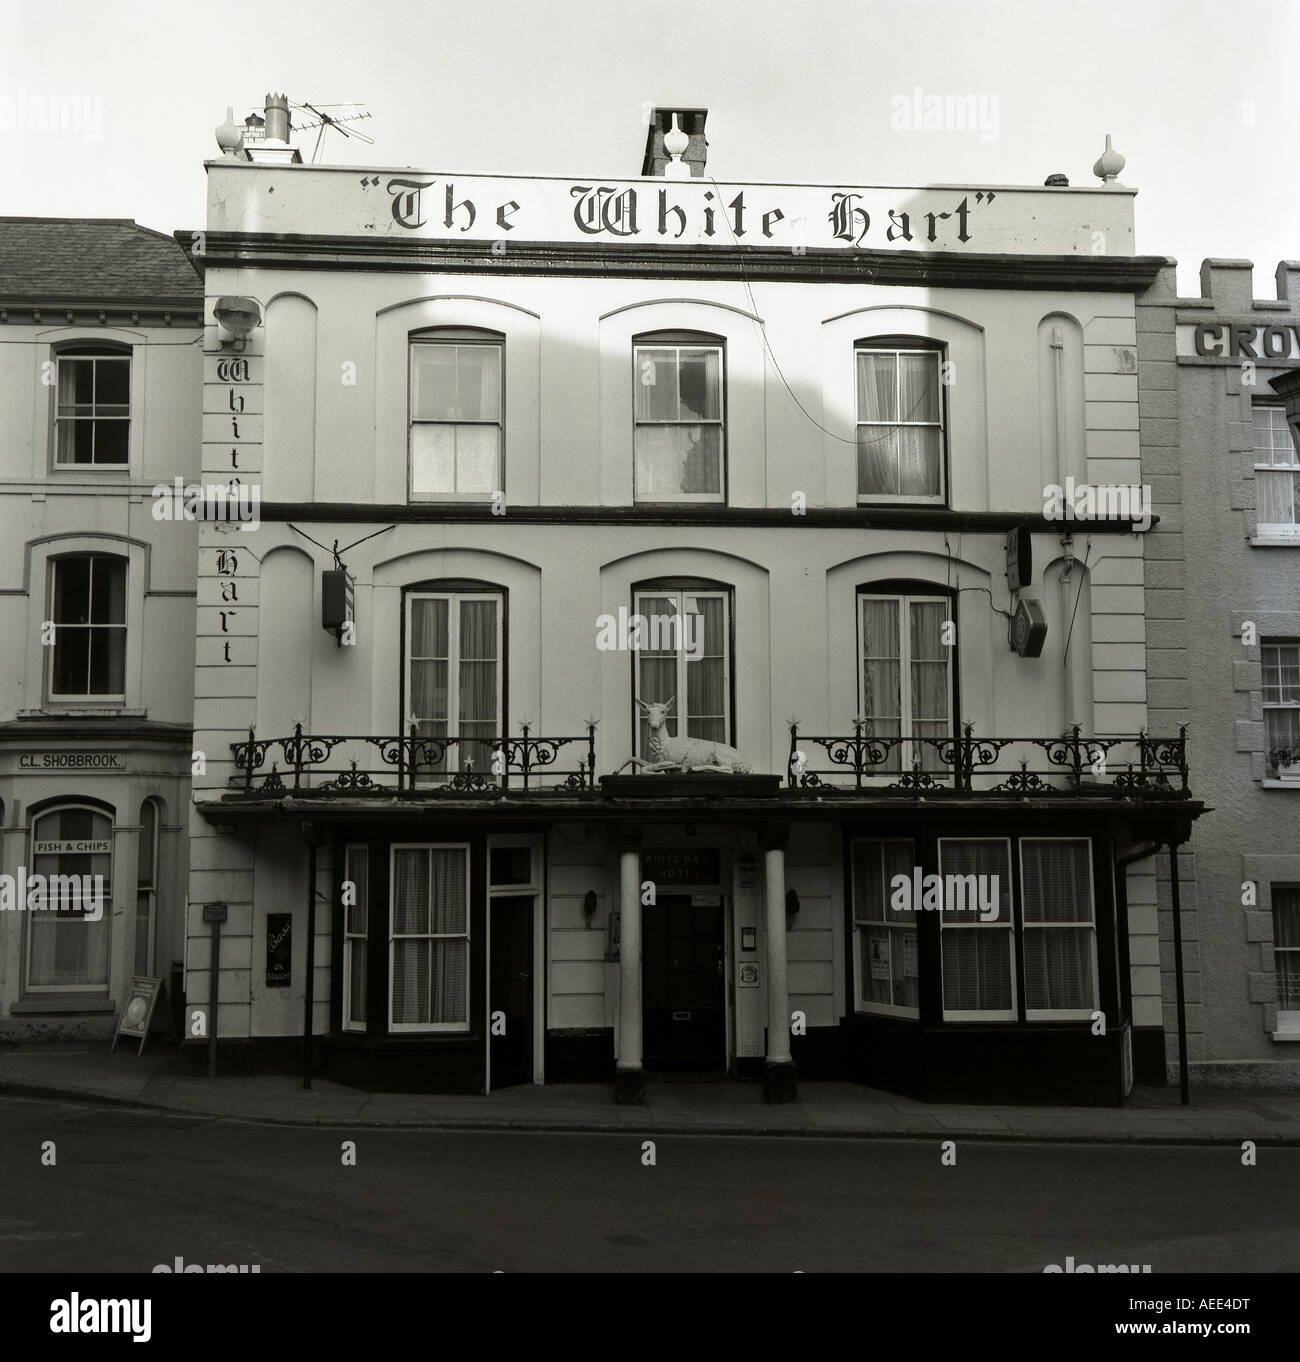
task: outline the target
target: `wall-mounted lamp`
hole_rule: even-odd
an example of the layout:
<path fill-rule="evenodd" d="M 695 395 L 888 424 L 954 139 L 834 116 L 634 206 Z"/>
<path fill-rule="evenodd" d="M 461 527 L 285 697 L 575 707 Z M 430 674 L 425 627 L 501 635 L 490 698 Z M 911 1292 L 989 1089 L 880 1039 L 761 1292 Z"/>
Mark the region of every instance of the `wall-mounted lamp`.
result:
<path fill-rule="evenodd" d="M 598 906 L 598 899 L 595 890 L 588 890 L 584 896 L 583 909 L 587 929 L 591 929 L 594 919 Z"/>
<path fill-rule="evenodd" d="M 218 326 L 218 341 L 222 348 L 242 351 L 250 334 L 262 321 L 261 309 L 255 299 L 236 296 L 221 296 L 214 305 L 214 316 Z"/>
<path fill-rule="evenodd" d="M 796 890 L 792 888 L 787 890 L 785 901 L 787 924 L 788 930 L 800 910 L 800 901 Z"/>

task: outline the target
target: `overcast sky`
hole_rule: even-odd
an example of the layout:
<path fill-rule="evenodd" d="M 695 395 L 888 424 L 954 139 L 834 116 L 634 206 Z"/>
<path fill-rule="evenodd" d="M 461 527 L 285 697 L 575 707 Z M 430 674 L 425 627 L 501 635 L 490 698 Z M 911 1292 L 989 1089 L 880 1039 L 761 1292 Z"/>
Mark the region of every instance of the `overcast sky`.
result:
<path fill-rule="evenodd" d="M 217 154 L 212 132 L 231 104 L 240 123 L 273 89 L 298 102 L 362 105 L 373 148 L 327 133 L 323 162 L 473 173 L 634 176 L 640 173 L 645 102 L 708 107 L 709 171 L 719 180 L 861 184 L 1037 184 L 1057 170 L 1087 186 L 1107 132 L 1128 163 L 1119 180 L 1136 188 L 1137 250 L 1178 258 L 1180 293 L 1199 294 L 1197 271 L 1206 255 L 1252 259 L 1257 296 L 1273 298 L 1276 262 L 1300 256 L 1300 80 L 1300 3 L 1294 0 L 654 0 L 326 0 L 190 5 L 165 0 L 0 0 L 0 214 L 127 217 L 164 231 L 200 228 L 205 215 L 204 160 Z M 917 86 L 921 94 L 982 96 L 983 127 L 939 131 L 899 129 L 898 96 L 911 108 Z M 41 109 L 62 96 L 64 123 L 77 96 L 81 126 L 41 130 Z M 315 132 L 295 139 L 310 159 Z"/>

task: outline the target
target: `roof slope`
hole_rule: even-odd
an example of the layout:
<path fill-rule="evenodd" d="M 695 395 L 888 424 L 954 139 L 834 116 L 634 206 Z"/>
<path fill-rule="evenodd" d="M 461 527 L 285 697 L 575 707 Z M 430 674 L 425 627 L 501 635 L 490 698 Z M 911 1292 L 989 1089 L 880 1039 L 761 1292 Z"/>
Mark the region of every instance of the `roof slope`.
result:
<path fill-rule="evenodd" d="M 116 302 L 158 300 L 184 300 L 201 306 L 204 287 L 184 250 L 174 238 L 139 225 L 130 219 L 0 217 L 0 301 Z"/>

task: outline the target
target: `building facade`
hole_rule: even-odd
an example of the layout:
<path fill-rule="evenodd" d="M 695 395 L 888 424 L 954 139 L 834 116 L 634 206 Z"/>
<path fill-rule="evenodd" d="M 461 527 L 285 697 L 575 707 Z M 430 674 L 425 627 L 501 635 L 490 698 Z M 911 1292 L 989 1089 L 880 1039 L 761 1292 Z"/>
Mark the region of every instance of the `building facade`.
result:
<path fill-rule="evenodd" d="M 1141 485 L 1136 300 L 1163 263 L 1133 254 L 1133 195 L 1107 172 L 1098 188 L 719 185 L 707 175 L 701 110 L 680 130 L 656 111 L 640 179 L 493 177 L 301 165 L 271 107 L 264 139 L 222 130 L 204 229 L 180 235 L 205 272 L 203 478 L 259 488 L 257 526 L 199 524 L 195 761 L 186 957 L 190 1062 L 215 1034 L 221 1065 L 296 1064 L 359 1086 L 484 1091 L 511 1083 L 609 1079 L 621 1100 L 637 1101 L 647 1073 L 727 1071 L 789 1098 L 797 1077 L 844 1076 L 929 1098 L 1120 1102 L 1135 1077 L 1165 1075 L 1155 857 L 1187 841 L 1196 814 L 1181 734 L 1154 727 L 1147 707 L 1143 509 L 1075 498 L 1077 488 Z"/>
<path fill-rule="evenodd" d="M 0 546 L 0 603 L 8 645 L 0 661 L 0 1038 L 108 1036 L 134 974 L 170 978 L 173 1004 L 179 1004 L 184 941 L 193 673 L 195 525 L 156 519 L 154 487 L 198 474 L 200 423 L 195 396 L 202 377 L 202 283 L 175 240 L 128 220 L 0 219 Z"/>
<path fill-rule="evenodd" d="M 1201 297 L 1178 297 L 1172 261 L 1139 302 L 1139 368 L 1144 454 L 1161 529 L 1148 542 L 1147 599 L 1151 721 L 1155 729 L 1188 724 L 1196 792 L 1215 813 L 1197 824 L 1184 869 L 1185 985 L 1191 1067 L 1197 1083 L 1294 1087 L 1300 1080 L 1300 684 L 1300 436 L 1300 263 L 1285 260 L 1275 270 L 1275 297 L 1256 298 L 1250 261 L 1210 259 L 1200 269 Z M 1167 1022 L 1173 999 L 1168 886 L 1161 883 L 1162 943 Z"/>

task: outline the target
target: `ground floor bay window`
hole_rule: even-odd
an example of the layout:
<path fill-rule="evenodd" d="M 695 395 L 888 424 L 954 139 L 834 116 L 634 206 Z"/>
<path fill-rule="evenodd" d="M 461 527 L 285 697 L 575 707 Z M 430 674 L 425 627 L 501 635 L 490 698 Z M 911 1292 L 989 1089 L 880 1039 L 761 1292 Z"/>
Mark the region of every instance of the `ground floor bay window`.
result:
<path fill-rule="evenodd" d="M 22 886 L 27 910 L 25 992 L 36 995 L 108 992 L 113 824 L 107 812 L 80 805 L 67 805 L 40 813 L 33 821 L 27 886 Z"/>

